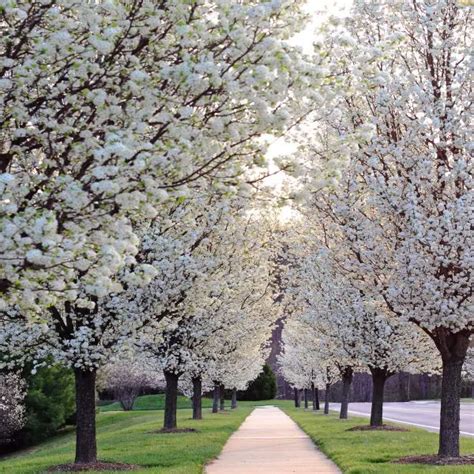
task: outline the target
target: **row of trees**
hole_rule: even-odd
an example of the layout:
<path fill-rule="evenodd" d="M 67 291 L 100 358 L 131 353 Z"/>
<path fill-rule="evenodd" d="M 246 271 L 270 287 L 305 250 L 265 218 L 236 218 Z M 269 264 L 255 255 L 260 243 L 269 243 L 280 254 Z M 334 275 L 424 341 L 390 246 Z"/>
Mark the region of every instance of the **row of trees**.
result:
<path fill-rule="evenodd" d="M 322 106 L 313 116 L 314 126 L 298 137 L 301 177 L 297 190 L 300 206 L 299 233 L 289 232 L 291 255 L 288 262 L 288 300 L 292 316 L 285 329 L 285 353 L 280 361 L 287 379 L 298 387 L 329 384 L 337 377 L 344 383 L 341 417 L 347 416 L 347 394 L 353 371 L 370 370 L 374 388 L 371 425 L 381 425 L 384 380 L 396 371 L 431 371 L 439 366 L 443 376 L 439 456 L 459 457 L 459 411 L 462 368 L 474 329 L 473 311 L 472 244 L 473 166 L 468 118 L 472 113 L 472 86 L 469 59 L 472 42 L 471 11 L 452 0 L 433 2 L 419 0 L 380 2 L 356 1 L 350 17 L 333 20 L 323 28 L 323 41 L 315 45 L 324 57 L 331 90 Z"/>
<path fill-rule="evenodd" d="M 76 464 L 95 463 L 97 456 L 95 428 L 95 393 L 97 372 L 115 355 L 143 353 L 164 372 L 170 392 L 166 424 L 172 426 L 177 379 L 186 372 L 196 385 L 205 372 L 212 381 L 237 389 L 258 373 L 265 336 L 273 317 L 266 306 L 272 299 L 268 237 L 265 225 L 256 231 L 256 219 L 262 215 L 251 200 L 266 172 L 265 154 L 270 136 L 282 135 L 306 114 L 316 72 L 298 50 L 285 42 L 304 24 L 300 1 L 212 2 L 201 0 L 86 2 L 80 0 L 18 1 L 0 6 L 0 358 L 3 369 L 12 371 L 28 361 L 39 367 L 51 360 L 74 369 L 77 418 Z"/>
<path fill-rule="evenodd" d="M 179 301 L 168 314 L 155 325 L 148 324 L 142 329 L 140 339 L 128 339 L 122 348 L 116 348 L 116 361 L 105 366 L 104 377 L 111 389 L 116 382 L 118 389 L 133 390 L 135 376 L 155 385 L 165 382 L 166 394 L 164 428 L 168 430 L 176 429 L 176 413 L 178 390 L 181 381 L 181 390 L 193 398 L 193 418 L 201 419 L 201 395 L 203 390 L 214 389 L 215 395 L 214 412 L 219 408 L 220 393 L 226 388 L 234 391 L 243 390 L 261 371 L 269 350 L 267 343 L 275 321 L 279 316 L 278 308 L 273 308 L 275 290 L 273 281 L 271 235 L 263 217 L 227 208 L 215 219 L 198 232 L 190 221 L 179 231 L 191 234 L 201 242 L 192 255 L 188 252 L 184 272 L 183 283 L 187 287 L 179 293 Z M 158 282 L 161 287 L 164 277 L 172 279 L 167 286 L 173 289 L 176 270 L 153 281 L 140 295 L 148 304 L 159 305 L 161 296 L 153 283 Z M 131 408 L 133 396 L 132 392 L 126 405 Z"/>

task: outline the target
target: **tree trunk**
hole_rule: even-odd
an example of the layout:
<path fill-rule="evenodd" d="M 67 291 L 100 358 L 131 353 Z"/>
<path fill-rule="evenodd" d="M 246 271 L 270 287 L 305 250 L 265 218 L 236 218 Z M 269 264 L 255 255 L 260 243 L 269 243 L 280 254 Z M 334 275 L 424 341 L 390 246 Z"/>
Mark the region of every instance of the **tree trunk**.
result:
<path fill-rule="evenodd" d="M 329 414 L 329 405 L 330 389 L 330 385 L 331 384 L 327 383 L 325 389 L 325 399 L 324 410 L 324 414 Z"/>
<path fill-rule="evenodd" d="M 353 371 L 352 367 L 347 367 L 343 370 L 342 377 L 342 397 L 340 410 L 340 414 L 339 419 L 348 419 L 348 410 L 349 398 L 350 390 L 353 378 Z"/>
<path fill-rule="evenodd" d="M 133 410 L 133 406 L 136 399 L 139 394 L 139 389 L 136 387 L 123 387 L 118 394 L 114 396 L 114 399 L 118 399 L 124 411 L 129 411 Z"/>
<path fill-rule="evenodd" d="M 300 403 L 299 392 L 297 388 L 294 388 L 294 400 L 295 408 L 299 408 L 300 407 Z"/>
<path fill-rule="evenodd" d="M 225 410 L 225 387 L 222 383 L 220 386 L 220 405 L 219 409 L 222 411 Z"/>
<path fill-rule="evenodd" d="M 76 446 L 75 463 L 81 464 L 90 463 L 95 463 L 97 459 L 96 427 L 95 412 L 95 393 L 96 371 L 86 371 L 78 369 L 74 370 L 75 376 L 76 408 L 77 417 L 76 434 Z"/>
<path fill-rule="evenodd" d="M 213 399 L 212 413 L 218 413 L 219 409 L 220 393 L 219 395 L 220 390 L 219 388 L 220 386 L 218 382 L 214 382 Z"/>
<path fill-rule="evenodd" d="M 237 390 L 235 387 L 232 391 L 231 408 L 232 409 L 236 409 L 237 407 Z"/>
<path fill-rule="evenodd" d="M 202 380 L 200 376 L 192 377 L 193 389 L 193 398 L 192 396 L 193 413 L 192 418 L 198 420 L 202 419 Z"/>
<path fill-rule="evenodd" d="M 313 398 L 313 410 L 320 410 L 319 391 L 318 387 L 314 387 Z"/>
<path fill-rule="evenodd" d="M 165 378 L 166 382 L 165 405 L 164 416 L 164 423 L 163 428 L 166 430 L 171 430 L 176 429 L 177 425 L 176 417 L 177 413 L 178 382 L 179 375 L 172 372 L 164 371 Z"/>
<path fill-rule="evenodd" d="M 438 455 L 441 457 L 459 457 L 460 453 L 459 446 L 460 400 L 462 384 L 462 366 L 465 360 L 470 341 L 470 333 L 466 331 L 456 333 L 452 333 L 445 329 L 439 329 L 433 338 L 441 354 L 443 367 L 442 376 L 440 420 L 440 434 Z"/>
<path fill-rule="evenodd" d="M 304 403 L 305 409 L 308 409 L 309 403 L 308 405 L 309 400 L 308 395 L 308 390 L 306 387 L 304 390 Z"/>
<path fill-rule="evenodd" d="M 383 425 L 383 411 L 384 393 L 384 389 L 386 381 L 391 375 L 386 369 L 374 368 L 369 369 L 371 370 L 373 386 L 372 391 L 372 400 L 371 409 L 370 426 L 376 427 Z"/>
<path fill-rule="evenodd" d="M 439 456 L 444 457 L 459 457 L 460 453 L 459 446 L 460 401 L 460 396 L 462 381 L 462 370 L 463 360 L 455 360 L 443 361 L 442 384 L 440 423 Z"/>

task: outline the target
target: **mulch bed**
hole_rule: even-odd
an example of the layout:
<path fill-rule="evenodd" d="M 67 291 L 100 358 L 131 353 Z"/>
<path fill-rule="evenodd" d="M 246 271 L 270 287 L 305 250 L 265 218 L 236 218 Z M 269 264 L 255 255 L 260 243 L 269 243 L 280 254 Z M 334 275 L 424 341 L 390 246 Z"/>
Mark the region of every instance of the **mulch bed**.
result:
<path fill-rule="evenodd" d="M 414 463 L 418 464 L 439 465 L 474 465 L 474 455 L 468 455 L 457 457 L 446 458 L 435 455 L 418 455 L 416 456 L 410 456 L 404 457 L 392 462 L 399 464 L 409 464 Z"/>
<path fill-rule="evenodd" d="M 162 428 L 162 429 L 150 432 L 148 433 L 153 434 L 168 434 L 181 433 L 185 433 L 198 432 L 198 430 L 191 428 L 182 428 L 170 429 L 166 429 Z"/>
<path fill-rule="evenodd" d="M 82 463 L 84 464 L 76 463 L 65 464 L 54 466 L 48 469 L 47 472 L 66 472 L 95 471 L 130 471 L 140 468 L 136 465 L 125 464 L 121 463 L 98 461 L 94 463 Z"/>
<path fill-rule="evenodd" d="M 346 430 L 347 431 L 389 431 L 406 432 L 410 430 L 396 426 L 391 425 L 387 425 L 383 424 L 385 425 L 377 426 L 364 425 L 356 426 Z"/>

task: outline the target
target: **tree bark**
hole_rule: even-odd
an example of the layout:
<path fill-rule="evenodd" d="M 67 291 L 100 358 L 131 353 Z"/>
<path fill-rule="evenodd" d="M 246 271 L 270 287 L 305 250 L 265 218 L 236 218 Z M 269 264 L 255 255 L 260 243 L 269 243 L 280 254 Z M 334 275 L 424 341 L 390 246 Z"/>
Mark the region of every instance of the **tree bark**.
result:
<path fill-rule="evenodd" d="M 220 386 L 220 405 L 219 409 L 222 411 L 225 410 L 225 387 L 222 383 Z"/>
<path fill-rule="evenodd" d="M 441 354 L 443 367 L 442 376 L 439 449 L 437 454 L 441 457 L 459 457 L 460 453 L 459 444 L 460 400 L 462 381 L 462 366 L 464 362 L 469 345 L 470 334 L 469 331 L 462 331 L 457 333 L 453 333 L 443 328 L 437 330 L 436 337 L 432 336 Z"/>
<path fill-rule="evenodd" d="M 300 406 L 299 390 L 296 388 L 294 388 L 294 400 L 295 408 L 299 408 Z"/>
<path fill-rule="evenodd" d="M 218 382 L 214 382 L 213 399 L 212 413 L 218 413 L 219 409 L 220 393 L 219 395 L 220 390 L 220 386 Z"/>
<path fill-rule="evenodd" d="M 373 387 L 372 390 L 372 400 L 371 409 L 370 426 L 376 427 L 383 425 L 383 411 L 384 393 L 384 389 L 386 381 L 391 375 L 387 369 L 375 368 L 370 368 L 372 376 Z"/>
<path fill-rule="evenodd" d="M 309 403 L 308 390 L 306 387 L 304 390 L 304 405 L 305 409 L 308 409 Z"/>
<path fill-rule="evenodd" d="M 318 387 L 313 386 L 313 410 L 320 410 L 319 393 Z"/>
<path fill-rule="evenodd" d="M 75 463 L 82 464 L 91 463 L 95 463 L 97 459 L 96 427 L 95 410 L 95 393 L 96 371 L 88 371 L 78 369 L 74 370 L 75 376 L 76 408 L 77 417 L 76 434 L 76 446 Z"/>
<path fill-rule="evenodd" d="M 236 409 L 237 407 L 237 390 L 235 387 L 232 391 L 231 408 L 232 409 Z"/>
<path fill-rule="evenodd" d="M 327 383 L 325 389 L 325 399 L 324 410 L 324 414 L 329 414 L 329 403 L 330 391 L 330 387 L 331 387 L 329 383 Z"/>
<path fill-rule="evenodd" d="M 342 397 L 340 410 L 340 414 L 339 419 L 348 419 L 348 410 L 349 398 L 350 390 L 353 378 L 353 371 L 352 367 L 345 367 L 342 373 Z"/>
<path fill-rule="evenodd" d="M 163 428 L 167 430 L 171 430 L 176 429 L 177 425 L 176 417 L 177 413 L 178 384 L 179 375 L 168 371 L 164 371 L 166 383 L 165 405 L 164 416 L 164 423 Z"/>
<path fill-rule="evenodd" d="M 193 413 L 192 418 L 198 420 L 202 419 L 202 380 L 200 376 L 192 377 L 193 389 L 193 398 L 192 396 Z"/>

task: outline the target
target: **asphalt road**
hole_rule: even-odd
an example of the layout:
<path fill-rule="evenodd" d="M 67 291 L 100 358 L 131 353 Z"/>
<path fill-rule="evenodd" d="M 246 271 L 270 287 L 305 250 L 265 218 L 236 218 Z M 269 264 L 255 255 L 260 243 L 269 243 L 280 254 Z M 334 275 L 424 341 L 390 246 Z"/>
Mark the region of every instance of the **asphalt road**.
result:
<path fill-rule="evenodd" d="M 384 420 L 412 425 L 431 431 L 439 431 L 440 405 L 440 401 L 413 401 L 409 402 L 384 402 Z M 474 403 L 461 403 L 461 417 L 460 430 L 462 435 L 474 437 Z M 370 416 L 371 403 L 349 403 L 349 412 L 355 415 Z M 339 410 L 339 404 L 334 403 L 329 406 L 334 410 Z"/>

